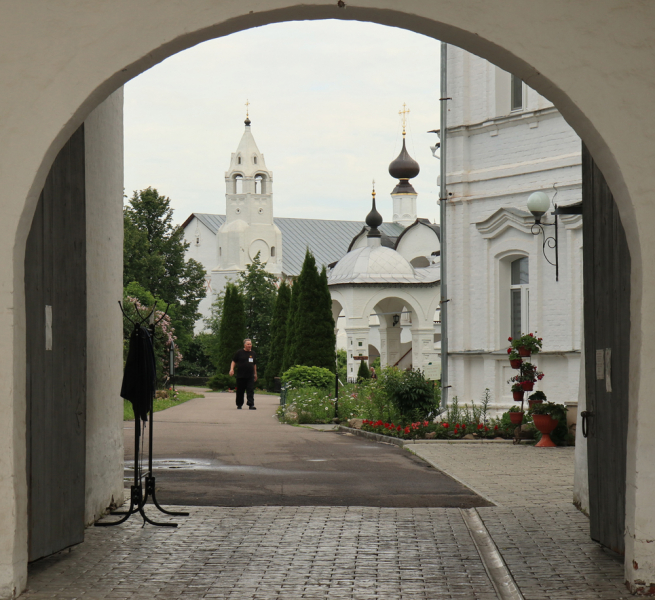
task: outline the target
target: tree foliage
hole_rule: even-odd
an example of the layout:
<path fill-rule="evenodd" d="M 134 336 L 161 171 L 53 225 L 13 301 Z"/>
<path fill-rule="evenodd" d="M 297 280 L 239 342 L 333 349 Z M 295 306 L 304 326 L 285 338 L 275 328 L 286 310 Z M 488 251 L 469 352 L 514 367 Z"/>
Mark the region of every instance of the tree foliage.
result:
<path fill-rule="evenodd" d="M 220 324 L 217 354 L 216 359 L 217 373 L 228 373 L 232 359 L 236 351 L 243 347 L 243 341 L 246 337 L 246 319 L 243 299 L 236 285 L 228 283 L 225 289 L 225 294 L 223 302 L 222 316 Z"/>
<path fill-rule="evenodd" d="M 291 293 L 289 307 L 286 324 L 285 333 L 280 339 L 284 341 L 284 345 L 281 351 L 282 357 L 282 364 L 281 371 L 284 372 L 294 365 L 295 356 L 293 354 L 295 347 L 294 343 L 295 339 L 294 329 L 295 325 L 295 317 L 297 312 L 299 295 L 301 284 L 300 276 L 293 281 L 291 288 Z"/>
<path fill-rule="evenodd" d="M 365 360 L 361 360 L 360 363 L 357 374 L 357 381 L 361 383 L 364 380 L 370 379 L 371 377 L 369 368 Z"/>
<path fill-rule="evenodd" d="M 156 189 L 150 187 L 135 192 L 124 210 L 124 288 L 132 282 L 137 282 L 157 299 L 171 305 L 169 313 L 183 354 L 191 340 L 195 321 L 199 318 L 198 305 L 205 296 L 205 271 L 201 264 L 192 259 L 185 260 L 185 252 L 189 245 L 184 240 L 184 229 L 172 225 L 173 211 L 170 206 L 170 199 L 159 194 Z"/>
<path fill-rule="evenodd" d="M 276 301 L 270 328 L 270 345 L 268 351 L 268 361 L 264 378 L 266 388 L 270 390 L 273 386 L 275 377 L 280 377 L 282 372 L 282 364 L 284 356 L 287 328 L 287 323 L 291 299 L 291 289 L 287 283 L 283 281 L 278 290 Z"/>
<path fill-rule="evenodd" d="M 257 354 L 258 372 L 262 374 L 266 372 L 271 341 L 271 328 L 274 312 L 277 293 L 277 277 L 267 272 L 261 261 L 259 251 L 251 263 L 246 266 L 246 270 L 240 273 L 237 286 L 244 300 L 247 336 L 251 338 L 253 347 Z"/>

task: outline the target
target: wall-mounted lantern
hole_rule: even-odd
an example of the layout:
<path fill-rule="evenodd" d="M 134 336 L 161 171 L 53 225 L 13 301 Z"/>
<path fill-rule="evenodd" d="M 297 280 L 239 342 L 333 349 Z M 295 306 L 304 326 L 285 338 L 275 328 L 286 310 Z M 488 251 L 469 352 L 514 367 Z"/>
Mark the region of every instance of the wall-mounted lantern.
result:
<path fill-rule="evenodd" d="M 392 318 L 392 327 L 395 327 L 400 321 L 400 315 L 398 314 L 394 314 Z"/>
<path fill-rule="evenodd" d="M 551 213 L 554 217 L 554 223 L 543 223 L 541 220 L 550 208 L 551 202 L 547 194 L 540 191 L 531 194 L 528 199 L 527 204 L 528 209 L 536 219 L 530 230 L 533 235 L 543 235 L 542 251 L 547 262 L 556 267 L 556 281 L 559 280 L 558 237 L 558 215 L 563 214 L 582 214 L 582 206 L 581 202 L 572 205 L 561 207 L 554 205 L 555 210 Z M 549 259 L 546 253 L 546 247 L 554 250 L 555 256 L 554 262 Z M 554 226 L 554 236 L 547 236 L 544 227 Z"/>

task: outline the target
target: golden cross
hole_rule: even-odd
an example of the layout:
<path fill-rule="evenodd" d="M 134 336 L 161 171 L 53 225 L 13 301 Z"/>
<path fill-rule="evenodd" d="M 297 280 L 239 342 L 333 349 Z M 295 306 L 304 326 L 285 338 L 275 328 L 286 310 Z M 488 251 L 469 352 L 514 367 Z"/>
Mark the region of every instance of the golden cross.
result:
<path fill-rule="evenodd" d="M 372 183 L 372 194 L 374 198 L 376 196 L 375 187 L 375 181 L 373 178 Z"/>
<path fill-rule="evenodd" d="M 248 100 L 248 98 L 245 104 L 247 108 L 247 118 L 249 118 L 249 104 L 250 104 Z"/>
<path fill-rule="evenodd" d="M 408 109 L 406 109 L 406 105 L 407 104 L 403 103 L 403 110 L 399 111 L 399 115 L 402 115 L 403 132 L 403 136 L 405 135 L 406 125 L 406 115 L 411 111 Z"/>

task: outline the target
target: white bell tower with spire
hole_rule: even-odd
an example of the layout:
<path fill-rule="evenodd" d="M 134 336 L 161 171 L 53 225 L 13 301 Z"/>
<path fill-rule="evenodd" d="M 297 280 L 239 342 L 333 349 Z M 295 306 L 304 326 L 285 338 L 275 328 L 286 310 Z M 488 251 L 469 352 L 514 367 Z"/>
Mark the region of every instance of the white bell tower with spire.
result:
<path fill-rule="evenodd" d="M 389 172 L 391 176 L 399 180 L 391 195 L 393 203 L 393 221 L 407 227 L 416 221 L 417 215 L 416 205 L 417 193 L 411 184 L 409 180 L 415 177 L 419 174 L 420 168 L 417 162 L 408 153 L 406 147 L 406 115 L 411 111 L 406 108 L 406 104 L 403 104 L 403 110 L 398 112 L 402 117 L 402 123 L 403 127 L 402 134 L 403 138 L 402 145 L 402 149 L 399 155 L 389 166 Z"/>
<path fill-rule="evenodd" d="M 226 191 L 226 219 L 219 229 L 217 235 L 217 267 L 212 270 L 212 289 L 218 291 L 223 289 L 228 278 L 235 282 L 239 272 L 243 271 L 253 260 L 258 253 L 268 272 L 278 275 L 282 273 L 282 237 L 279 228 L 274 224 L 273 215 L 272 172 L 267 169 L 263 155 L 258 148 L 251 131 L 251 121 L 247 113 L 245 124 L 245 130 L 235 153 L 232 153 L 229 168 L 225 173 Z"/>

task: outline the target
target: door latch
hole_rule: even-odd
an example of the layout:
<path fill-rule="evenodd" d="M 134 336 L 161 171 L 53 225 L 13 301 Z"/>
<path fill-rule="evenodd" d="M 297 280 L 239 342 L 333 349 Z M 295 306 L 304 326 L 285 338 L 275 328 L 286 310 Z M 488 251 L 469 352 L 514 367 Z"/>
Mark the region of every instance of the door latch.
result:
<path fill-rule="evenodd" d="M 586 411 L 586 410 L 581 412 L 582 422 L 582 434 L 584 438 L 588 438 L 588 420 L 589 418 L 594 416 L 594 415 L 592 411 Z"/>

